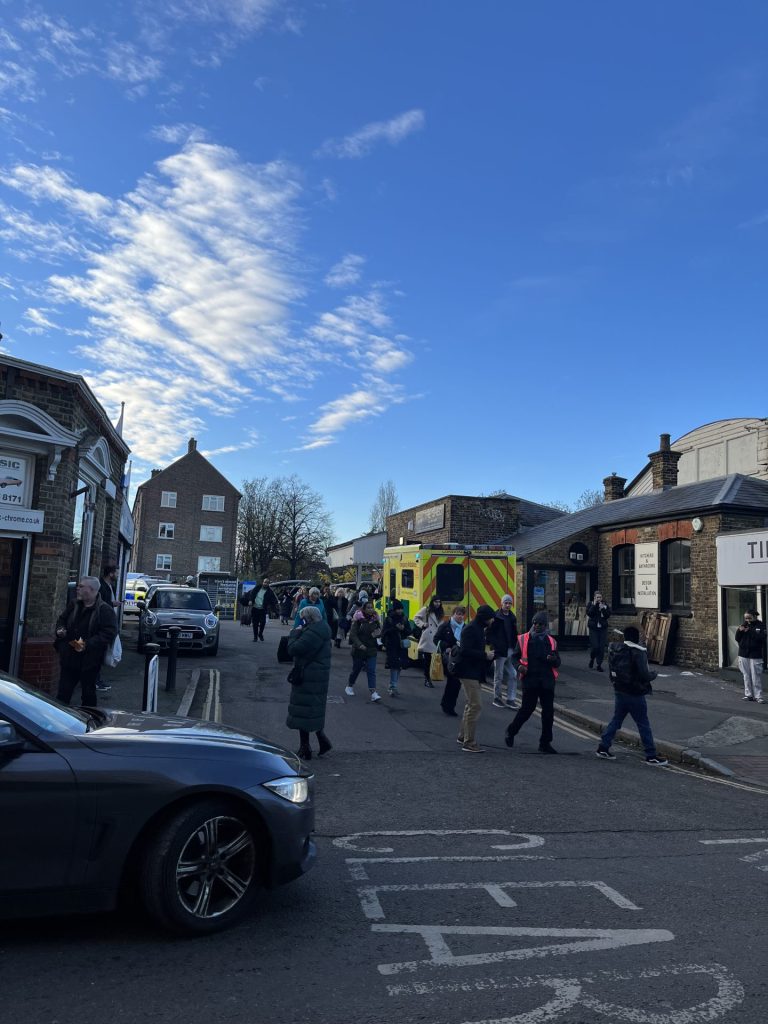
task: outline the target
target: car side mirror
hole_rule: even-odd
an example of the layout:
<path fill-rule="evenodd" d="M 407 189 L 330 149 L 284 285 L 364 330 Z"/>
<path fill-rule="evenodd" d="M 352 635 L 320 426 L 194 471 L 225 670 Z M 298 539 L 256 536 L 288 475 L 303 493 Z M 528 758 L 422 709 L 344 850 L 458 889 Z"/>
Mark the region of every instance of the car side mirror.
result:
<path fill-rule="evenodd" d="M 10 723 L 0 719 L 0 758 L 13 757 L 20 753 L 24 749 L 25 741 L 18 734 L 14 726 Z"/>

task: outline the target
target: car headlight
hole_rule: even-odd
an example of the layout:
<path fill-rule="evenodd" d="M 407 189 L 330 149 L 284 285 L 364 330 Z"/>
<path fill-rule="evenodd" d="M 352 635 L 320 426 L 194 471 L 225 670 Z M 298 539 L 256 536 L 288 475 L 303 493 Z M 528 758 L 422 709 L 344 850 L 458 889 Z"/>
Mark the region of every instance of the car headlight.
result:
<path fill-rule="evenodd" d="M 290 802 L 298 804 L 304 802 L 308 799 L 309 791 L 309 786 L 307 778 L 295 776 L 282 778 L 263 783 L 266 788 Z"/>
<path fill-rule="evenodd" d="M 204 622 L 206 627 L 209 629 L 215 628 L 218 623 L 218 620 L 216 616 L 212 614 L 208 614 L 205 618 Z"/>
<path fill-rule="evenodd" d="M 152 626 L 156 625 L 157 621 L 157 616 L 152 612 L 147 612 L 145 619 L 147 625 Z"/>

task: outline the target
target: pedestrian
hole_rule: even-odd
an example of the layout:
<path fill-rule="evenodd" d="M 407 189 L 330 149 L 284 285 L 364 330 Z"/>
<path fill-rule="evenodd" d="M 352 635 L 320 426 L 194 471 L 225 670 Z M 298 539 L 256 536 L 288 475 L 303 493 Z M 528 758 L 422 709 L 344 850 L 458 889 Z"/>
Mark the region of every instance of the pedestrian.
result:
<path fill-rule="evenodd" d="M 86 575 L 79 582 L 76 589 L 76 598 L 59 617 L 56 624 L 56 637 L 55 646 L 59 655 L 61 668 L 57 699 L 64 704 L 69 704 L 76 686 L 81 686 L 82 705 L 95 707 L 97 703 L 96 682 L 107 649 L 117 635 L 117 620 L 114 609 L 100 597 L 100 579 Z"/>
<path fill-rule="evenodd" d="M 434 637 L 435 644 L 442 657 L 446 678 L 443 695 L 441 702 L 441 708 L 446 715 L 457 717 L 456 705 L 461 686 L 461 680 L 458 675 L 451 673 L 449 666 L 449 651 L 459 643 L 465 622 L 466 610 L 465 605 L 456 605 L 450 618 L 441 623 Z"/>
<path fill-rule="evenodd" d="M 355 692 L 353 687 L 360 672 L 365 668 L 371 702 L 378 702 L 381 698 L 376 689 L 376 672 L 378 649 L 377 639 L 381 634 L 381 625 L 372 603 L 367 601 L 363 607 L 355 612 L 350 632 L 352 667 L 345 690 L 346 696 L 353 696 Z"/>
<path fill-rule="evenodd" d="M 592 602 L 587 605 L 587 613 L 590 648 L 590 655 L 589 668 L 596 667 L 596 671 L 603 672 L 602 665 L 604 658 L 607 634 L 607 623 L 612 611 L 605 602 L 600 591 L 596 591 Z"/>
<path fill-rule="evenodd" d="M 666 766 L 669 762 L 657 754 L 647 710 L 646 696 L 652 692 L 651 684 L 657 674 L 649 668 L 646 648 L 640 644 L 639 630 L 630 625 L 623 631 L 623 641 L 612 643 L 609 648 L 609 674 L 614 686 L 614 715 L 601 737 L 596 755 L 602 759 L 615 760 L 615 755 L 611 753 L 610 748 L 616 733 L 620 728 L 628 713 L 636 724 L 645 752 L 645 762 L 652 766 Z"/>
<path fill-rule="evenodd" d="M 437 651 L 434 639 L 436 632 L 444 617 L 443 607 L 441 599 L 436 596 L 430 600 L 429 604 L 420 609 L 414 617 L 414 622 L 421 631 L 418 643 L 418 650 L 424 674 L 424 683 L 425 687 L 433 688 L 433 683 L 430 677 L 431 655 Z"/>
<path fill-rule="evenodd" d="M 538 703 L 541 707 L 541 733 L 539 743 L 539 752 L 547 754 L 557 754 L 552 744 L 554 713 L 554 693 L 558 668 L 561 662 L 556 642 L 549 632 L 547 612 L 539 611 L 533 617 L 530 631 L 519 636 L 513 655 L 513 661 L 522 685 L 522 696 L 520 709 L 506 731 L 505 742 L 508 747 L 514 746 L 514 738 L 533 713 Z"/>
<path fill-rule="evenodd" d="M 335 642 L 337 636 L 339 619 L 338 609 L 335 594 L 329 585 L 324 585 L 321 598 L 325 611 L 326 621 L 330 627 L 332 641 Z"/>
<path fill-rule="evenodd" d="M 327 623 L 326 609 L 322 599 L 321 591 L 318 587 L 314 586 L 308 590 L 307 596 L 300 601 L 297 610 L 294 622 L 294 626 L 300 625 L 300 616 L 303 608 L 310 606 L 316 607 L 319 611 L 323 620 Z"/>
<path fill-rule="evenodd" d="M 292 601 L 291 618 L 295 619 L 298 613 L 299 605 L 308 598 L 309 588 L 304 585 L 300 585 L 294 592 Z"/>
<path fill-rule="evenodd" d="M 462 750 L 469 752 L 484 752 L 476 741 L 477 722 L 482 710 L 482 686 L 486 679 L 487 667 L 493 659 L 493 653 L 486 650 L 486 631 L 495 614 L 494 609 L 487 605 L 480 605 L 473 620 L 462 629 L 456 651 L 451 651 L 450 660 L 454 675 L 458 675 L 466 700 L 460 729 L 457 740 L 462 746 Z"/>
<path fill-rule="evenodd" d="M 488 631 L 488 639 L 494 651 L 494 691 L 493 706 L 499 708 L 514 708 L 517 694 L 517 675 L 512 660 L 512 655 L 518 639 L 517 618 L 512 610 L 513 600 L 510 595 L 504 595 Z"/>
<path fill-rule="evenodd" d="M 756 702 L 761 704 L 765 703 L 762 694 L 762 674 L 765 660 L 766 646 L 766 636 L 765 629 L 756 610 L 752 609 L 744 613 L 743 623 L 736 629 L 735 638 L 738 645 L 738 664 L 743 677 L 745 691 L 743 700 Z"/>
<path fill-rule="evenodd" d="M 287 588 L 282 591 L 279 601 L 279 607 L 281 624 L 288 625 L 292 607 L 292 599 Z"/>
<path fill-rule="evenodd" d="M 116 593 L 118 569 L 114 563 L 109 563 L 103 567 L 100 579 L 100 586 L 99 593 L 102 600 L 114 609 L 116 617 L 119 616 L 119 610 L 122 604 L 117 598 Z M 100 668 L 96 684 L 97 693 L 105 694 L 110 692 L 112 687 L 103 681 Z"/>
<path fill-rule="evenodd" d="M 336 589 L 336 600 L 338 615 L 339 615 L 337 632 L 335 640 L 335 644 L 337 648 L 341 647 L 342 639 L 346 640 L 350 625 L 347 615 L 347 611 L 349 604 L 349 599 L 348 592 L 346 588 L 341 587 Z"/>
<path fill-rule="evenodd" d="M 290 631 L 288 642 L 288 653 L 294 658 L 294 672 L 299 672 L 300 682 L 292 683 L 286 724 L 290 729 L 299 729 L 300 743 L 298 756 L 305 760 L 311 759 L 312 753 L 309 742 L 311 732 L 315 732 L 321 757 L 333 748 L 325 733 L 324 728 L 331 663 L 331 633 L 328 624 L 323 620 L 319 608 L 307 604 L 301 611 L 301 624 Z"/>
<path fill-rule="evenodd" d="M 408 643 L 408 638 L 411 634 L 411 626 L 404 613 L 404 607 L 401 601 L 394 599 L 382 627 L 382 642 L 386 653 L 387 663 L 390 672 L 389 689 L 389 696 L 394 697 L 399 696 L 398 685 L 399 677 L 403 666 L 403 660 L 408 657 L 404 648 Z"/>
<path fill-rule="evenodd" d="M 278 599 L 271 587 L 269 578 L 264 577 L 260 583 L 245 594 L 241 600 L 241 604 L 250 604 L 252 609 L 252 619 L 253 641 L 264 641 L 264 631 L 267 617 L 270 612 L 277 614 L 279 610 Z"/>

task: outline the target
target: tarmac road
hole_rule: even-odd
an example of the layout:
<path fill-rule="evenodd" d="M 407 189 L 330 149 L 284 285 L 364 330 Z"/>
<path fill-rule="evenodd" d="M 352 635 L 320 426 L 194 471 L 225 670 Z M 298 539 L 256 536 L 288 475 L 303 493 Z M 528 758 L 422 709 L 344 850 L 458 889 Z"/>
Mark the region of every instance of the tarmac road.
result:
<path fill-rule="evenodd" d="M 768 989 L 761 956 L 768 898 L 768 796 L 748 787 L 677 770 L 648 768 L 637 751 L 621 750 L 615 764 L 594 758 L 594 737 L 557 728 L 558 758 L 537 754 L 537 721 L 528 722 L 512 752 L 501 743 L 508 712 L 485 707 L 479 731 L 485 755 L 464 755 L 455 742 L 456 722 L 438 711 L 439 690 L 426 690 L 417 671 L 402 675 L 403 698 L 369 704 L 360 680 L 354 699 L 342 695 L 349 655 L 343 648 L 336 655 L 326 728 L 335 748 L 328 757 L 310 762 L 317 776 L 319 859 L 314 871 L 288 887 L 265 895 L 254 918 L 230 933 L 191 941 L 166 940 L 138 921 L 115 916 L 4 923 L 0 955 L 3 1003 L 9 1019 L 23 1018 L 38 1024 L 99 1024 L 125 1021 L 349 1024 L 412 1024 L 639 1022 L 643 1024 L 696 1024 L 707 1021 L 763 1024 L 768 1017 Z M 265 644 L 252 644 L 245 630 L 226 623 L 219 658 L 222 718 L 294 746 L 296 737 L 285 728 L 286 668 L 273 661 L 279 629 L 272 625 Z"/>

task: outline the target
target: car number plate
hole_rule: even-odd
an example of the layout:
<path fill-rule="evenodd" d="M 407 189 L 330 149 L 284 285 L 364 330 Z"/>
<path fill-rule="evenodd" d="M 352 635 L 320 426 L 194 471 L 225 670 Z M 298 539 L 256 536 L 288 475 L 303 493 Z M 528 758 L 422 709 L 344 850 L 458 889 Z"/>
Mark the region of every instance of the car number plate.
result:
<path fill-rule="evenodd" d="M 191 632 L 187 632 L 183 631 L 179 634 L 179 638 L 183 640 L 188 639 L 192 639 L 193 637 L 193 633 Z"/>

